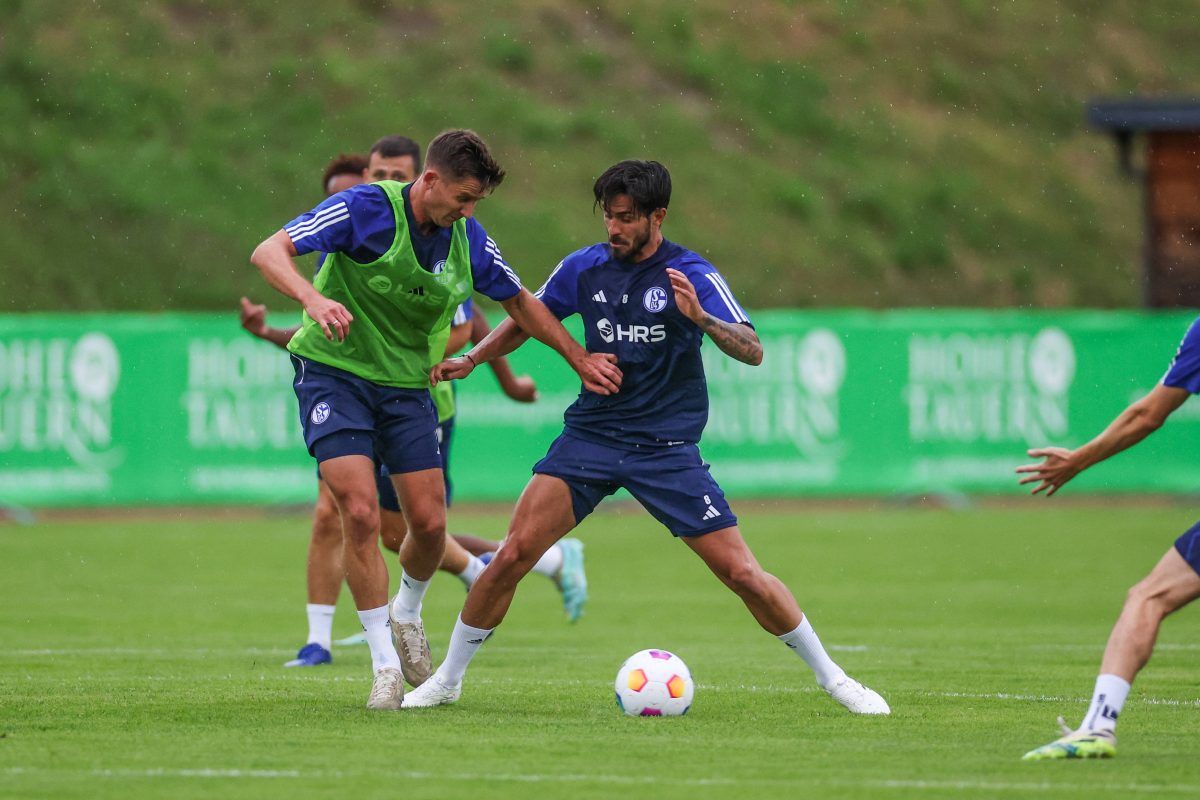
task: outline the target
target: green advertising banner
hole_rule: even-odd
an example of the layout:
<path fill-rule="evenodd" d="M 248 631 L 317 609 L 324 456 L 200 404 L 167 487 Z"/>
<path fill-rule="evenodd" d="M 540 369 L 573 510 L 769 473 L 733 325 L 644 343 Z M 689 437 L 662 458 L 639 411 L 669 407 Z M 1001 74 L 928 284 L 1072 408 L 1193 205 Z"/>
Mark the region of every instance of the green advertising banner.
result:
<path fill-rule="evenodd" d="M 766 353 L 757 368 L 731 361 L 707 342 L 704 347 L 712 407 L 702 449 L 723 487 L 734 497 L 915 494 L 946 492 L 1016 493 L 1013 470 L 1030 446 L 1080 444 L 1098 433 L 1119 411 L 1158 382 L 1193 317 L 1190 313 L 906 311 L 772 311 L 753 314 Z M 76 315 L 0 316 L 0 504 L 30 506 L 309 502 L 315 494 L 315 468 L 301 441 L 287 354 L 242 332 L 232 314 Z M 562 412 L 579 391 L 577 379 L 553 352 L 533 341 L 511 356 L 515 370 L 535 377 L 541 396 L 533 405 L 509 402 L 485 368 L 458 386 L 459 413 L 451 453 L 451 472 L 458 500 L 515 500 L 536 461 L 561 429 Z M 1077 491 L 1200 492 L 1200 404 L 1188 403 L 1148 442 L 1077 479 Z"/>

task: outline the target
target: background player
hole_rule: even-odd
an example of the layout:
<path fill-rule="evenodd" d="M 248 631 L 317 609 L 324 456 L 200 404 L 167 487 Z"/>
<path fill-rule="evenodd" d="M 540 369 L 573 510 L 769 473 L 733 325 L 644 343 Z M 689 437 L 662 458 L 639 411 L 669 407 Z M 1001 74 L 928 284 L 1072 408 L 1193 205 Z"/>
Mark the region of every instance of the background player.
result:
<path fill-rule="evenodd" d="M 890 710 L 882 697 L 851 678 L 829 657 L 789 590 L 760 566 L 742 537 L 735 517 L 697 448 L 708 414 L 708 398 L 700 349 L 705 334 L 726 354 L 751 366 L 762 363 L 762 347 L 748 318 L 717 270 L 700 256 L 664 239 L 661 231 L 671 196 L 670 174 L 654 161 L 623 161 L 608 169 L 593 185 L 595 204 L 603 209 L 608 241 L 574 252 L 560 263 L 538 294 L 558 318 L 581 314 L 589 351 L 613 353 L 624 374 L 620 392 L 603 397 L 584 388 L 565 414 L 565 430 L 533 469 L 534 474 L 517 503 L 505 542 L 472 588 L 452 635 L 447 657 L 434 675 L 404 700 L 406 709 L 455 702 L 470 659 L 506 614 L 519 581 L 551 544 L 578 525 L 604 497 L 623 487 L 675 535 L 687 544 L 725 585 L 738 594 L 758 623 L 806 660 L 827 693 L 854 713 L 887 714 Z M 475 363 L 503 354 L 528 338 L 507 320 L 486 340 L 463 356 L 434 367 L 435 379 L 460 378 L 470 373 Z"/>
<path fill-rule="evenodd" d="M 1162 619 L 1200 596 L 1200 523 L 1195 524 L 1175 541 L 1147 576 L 1131 588 L 1105 648 L 1091 703 L 1079 727 L 1073 730 L 1059 717 L 1064 736 L 1024 755 L 1025 760 L 1114 757 L 1116 748 L 1115 728 L 1132 683 L 1151 656 Z M 1193 394 L 1200 393 L 1200 319 L 1191 325 L 1164 377 L 1148 394 L 1122 411 L 1102 433 L 1077 449 L 1049 447 L 1028 450 L 1029 456 L 1044 458 L 1043 462 L 1017 467 L 1021 484 L 1037 483 L 1031 494 L 1044 492 L 1048 498 L 1080 472 L 1140 442 L 1157 428 Z"/>
<path fill-rule="evenodd" d="M 261 243 L 250 258 L 271 286 L 305 306 L 304 325 L 288 344 L 296 367 L 296 388 L 308 447 L 318 462 L 342 514 L 346 575 L 371 649 L 375 678 L 367 706 L 376 709 L 397 709 L 404 694 L 400 671 L 415 686 L 429 677 L 429 654 L 420 615 L 424 592 L 445 551 L 445 494 L 435 414 L 429 392 L 429 371 L 444 352 L 451 316 L 474 289 L 500 302 L 522 328 L 558 350 L 591 390 L 603 394 L 618 391 L 621 374 L 610 358 L 585 352 L 535 297 L 524 289 L 493 241 L 472 217 L 477 203 L 499 186 L 505 175 L 477 134 L 459 129 L 438 135 L 427 150 L 425 170 L 412 185 L 389 181 L 354 187 L 331 197 Z M 387 569 L 375 542 L 379 522 L 374 478 L 376 457 L 389 469 L 409 527 L 401 550 L 401 587 L 389 610 Z M 301 277 L 293 258 L 313 250 L 330 254 L 314 285 Z"/>

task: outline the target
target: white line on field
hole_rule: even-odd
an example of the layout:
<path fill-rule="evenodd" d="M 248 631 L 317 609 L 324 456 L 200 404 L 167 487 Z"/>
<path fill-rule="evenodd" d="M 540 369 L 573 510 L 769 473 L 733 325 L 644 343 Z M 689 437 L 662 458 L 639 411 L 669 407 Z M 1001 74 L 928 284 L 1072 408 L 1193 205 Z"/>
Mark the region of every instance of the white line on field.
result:
<path fill-rule="evenodd" d="M 938 781 L 916 780 L 884 780 L 859 783 L 846 782 L 841 784 L 848 786 L 867 786 L 884 789 L 949 789 L 953 790 L 1027 792 L 1032 791 L 1061 792 L 1065 789 L 1063 783 L 1037 782 L 1016 782 L 1012 783 L 981 781 Z M 1128 784 L 1118 785 L 1106 784 L 1103 789 L 1137 793 L 1176 793 L 1194 796 L 1200 793 L 1200 785 L 1174 784 Z"/>
<path fill-rule="evenodd" d="M 591 783 L 629 785 L 686 785 L 690 786 L 733 785 L 744 782 L 727 778 L 674 778 L 655 776 L 627 776 L 607 774 L 556 774 L 454 773 L 411 772 L 396 773 L 394 777 L 401 780 L 461 781 L 472 782 L 503 781 L 521 783 Z M 173 768 L 72 770 L 11 767 L 0 771 L 6 775 L 72 773 L 104 778 L 200 778 L 333 779 L 347 778 L 347 773 L 340 771 L 317 771 L 214 768 L 181 769 Z M 771 779 L 753 779 L 753 783 L 778 782 Z"/>
<path fill-rule="evenodd" d="M 590 783 L 624 785 L 654 785 L 725 786 L 775 784 L 794 785 L 794 781 L 761 777 L 746 779 L 718 778 L 673 778 L 657 776 L 627 776 L 608 774 L 581 774 L 441 773 L 411 771 L 393 775 L 395 779 L 444 782 L 453 781 L 477 782 L 498 781 L 521 783 Z M 102 769 L 86 770 L 10 767 L 0 770 L 0 774 L 10 775 L 74 773 L 103 778 L 128 779 L 157 778 L 250 779 L 338 779 L 349 777 L 347 772 L 221 768 L 194 768 Z M 1006 782 L 959 780 L 942 781 L 893 779 L 889 780 L 837 781 L 838 785 L 890 789 L 907 789 L 1018 792 L 1061 792 L 1065 786 L 1060 782 Z M 1178 784 L 1130 784 L 1106 785 L 1106 789 L 1132 793 L 1200 795 L 1200 785 Z"/>
<path fill-rule="evenodd" d="M 1073 697 L 1056 695 L 1024 694 L 1001 692 L 920 691 L 914 693 L 921 697 L 1013 701 L 1019 702 L 1086 703 L 1091 698 L 1079 696 Z M 275 681 L 282 683 L 348 683 L 365 685 L 370 681 L 367 673 L 348 675 L 320 673 L 318 667 L 298 672 L 289 670 L 269 675 L 261 674 L 257 676 L 258 682 Z M 743 692 L 781 694 L 798 693 L 818 693 L 823 690 L 816 686 L 731 684 L 717 684 L 697 683 L 696 688 L 708 692 Z M 145 675 L 130 679 L 136 683 L 176 683 L 212 681 L 253 681 L 254 676 L 226 674 L 205 676 Z M 1200 707 L 1200 699 L 1186 700 L 1167 698 L 1133 696 L 1128 702 L 1133 705 L 1180 707 Z M 476 677 L 467 682 L 474 686 L 518 687 L 528 683 L 525 679 L 498 677 Z M 596 681 L 573 678 L 542 677 L 537 683 L 543 685 L 586 688 L 599 686 Z M 107 675 L 78 674 L 70 677 L 72 681 L 110 682 L 116 679 Z M 23 676 L 26 681 L 40 681 L 42 676 L 27 674 Z"/>

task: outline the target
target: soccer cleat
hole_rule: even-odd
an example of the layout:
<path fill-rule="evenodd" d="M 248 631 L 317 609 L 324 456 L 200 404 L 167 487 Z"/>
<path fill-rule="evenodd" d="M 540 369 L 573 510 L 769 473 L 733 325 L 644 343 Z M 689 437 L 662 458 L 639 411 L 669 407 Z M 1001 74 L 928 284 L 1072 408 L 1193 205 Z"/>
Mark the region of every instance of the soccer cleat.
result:
<path fill-rule="evenodd" d="M 401 671 L 393 667 L 381 668 L 376 674 L 367 703 L 367 708 L 373 710 L 397 710 L 401 708 L 404 697 L 404 687 Z"/>
<path fill-rule="evenodd" d="M 826 687 L 825 691 L 836 701 L 855 714 L 884 715 L 890 715 L 890 708 L 885 700 L 876 692 L 866 687 L 848 676 L 844 677 L 831 687 Z"/>
<path fill-rule="evenodd" d="M 1116 746 L 1115 732 L 1111 730 L 1072 730 L 1060 716 L 1057 721 L 1063 734 L 1059 739 L 1030 751 L 1021 758 L 1025 761 L 1032 761 L 1064 759 L 1110 758 L 1115 756 Z"/>
<path fill-rule="evenodd" d="M 400 659 L 404 677 L 410 685 L 417 687 L 424 683 L 432 673 L 431 653 L 421 621 L 403 623 L 396 621 L 389 611 L 389 617 L 394 647 Z"/>
<path fill-rule="evenodd" d="M 491 562 L 495 554 L 494 550 L 493 551 L 485 552 L 477 556 L 481 562 L 483 562 L 485 566 Z"/>
<path fill-rule="evenodd" d="M 360 632 L 332 642 L 336 646 L 356 646 L 369 644 L 365 632 Z"/>
<path fill-rule="evenodd" d="M 329 650 L 315 642 L 310 642 L 299 650 L 296 658 L 285 663 L 284 667 L 311 667 L 332 663 L 332 657 Z"/>
<path fill-rule="evenodd" d="M 554 581 L 561 592 L 564 610 L 570 623 L 576 622 L 582 615 L 584 605 L 588 599 L 586 574 L 584 569 L 583 544 L 580 540 L 573 538 L 565 538 L 558 543 L 563 555 L 563 563 Z"/>
<path fill-rule="evenodd" d="M 401 707 L 405 709 L 429 707 L 453 703 L 458 700 L 461 694 L 461 683 L 451 686 L 444 684 L 439 676 L 435 674 L 417 688 L 408 693 L 404 699 Z"/>

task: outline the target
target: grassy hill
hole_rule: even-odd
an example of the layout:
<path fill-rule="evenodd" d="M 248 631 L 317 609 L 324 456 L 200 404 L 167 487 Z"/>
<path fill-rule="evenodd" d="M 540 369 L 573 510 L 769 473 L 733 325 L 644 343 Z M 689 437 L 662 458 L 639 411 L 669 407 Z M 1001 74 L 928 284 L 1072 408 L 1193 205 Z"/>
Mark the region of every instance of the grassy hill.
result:
<path fill-rule="evenodd" d="M 0 310 L 228 308 L 243 294 L 271 297 L 246 259 L 254 244 L 320 199 L 319 173 L 332 154 L 365 150 L 378 135 L 404 132 L 423 142 L 446 127 L 470 126 L 484 134 L 511 176 L 478 214 L 528 284 L 538 284 L 565 253 L 602 237 L 601 221 L 591 211 L 590 186 L 598 172 L 622 157 L 656 158 L 672 169 L 676 188 L 666 234 L 709 256 L 727 275 L 747 306 L 1136 306 L 1141 226 L 1140 189 L 1118 174 L 1112 143 L 1084 123 L 1085 104 L 1094 96 L 1189 93 L 1200 70 L 1192 2 L 921 2 L 903 4 L 763 2 L 561 2 L 284 4 L 262 0 L 194 0 L 60 4 L 0 0 L 0 203 L 8 219 L 0 228 Z"/>

